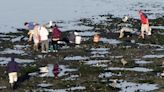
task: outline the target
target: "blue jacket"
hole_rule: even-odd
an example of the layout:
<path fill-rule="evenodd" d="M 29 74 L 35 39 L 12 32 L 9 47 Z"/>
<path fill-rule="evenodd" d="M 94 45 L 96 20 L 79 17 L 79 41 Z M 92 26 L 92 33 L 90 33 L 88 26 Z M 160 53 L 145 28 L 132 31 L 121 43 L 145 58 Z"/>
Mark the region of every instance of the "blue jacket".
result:
<path fill-rule="evenodd" d="M 10 59 L 12 60 L 7 64 L 7 69 L 8 73 L 14 72 L 18 72 L 20 70 L 17 62 L 16 63 L 14 59 Z"/>
<path fill-rule="evenodd" d="M 28 24 L 28 28 L 29 30 L 33 30 L 35 26 L 33 22 L 29 22 Z"/>

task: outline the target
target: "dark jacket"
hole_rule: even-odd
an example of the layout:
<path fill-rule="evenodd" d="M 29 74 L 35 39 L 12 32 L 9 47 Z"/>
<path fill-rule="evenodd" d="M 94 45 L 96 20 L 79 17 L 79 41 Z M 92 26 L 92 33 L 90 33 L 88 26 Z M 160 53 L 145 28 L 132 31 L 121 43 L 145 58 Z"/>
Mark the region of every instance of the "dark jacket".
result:
<path fill-rule="evenodd" d="M 57 64 L 55 64 L 53 68 L 53 72 L 56 77 L 59 72 L 59 65 Z"/>
<path fill-rule="evenodd" d="M 61 31 L 57 28 L 59 27 L 54 27 L 52 33 L 52 39 L 55 39 L 60 38 L 61 34 Z"/>
<path fill-rule="evenodd" d="M 20 70 L 17 62 L 16 63 L 14 59 L 10 59 L 12 60 L 7 64 L 7 69 L 8 73 L 14 72 L 18 72 Z"/>

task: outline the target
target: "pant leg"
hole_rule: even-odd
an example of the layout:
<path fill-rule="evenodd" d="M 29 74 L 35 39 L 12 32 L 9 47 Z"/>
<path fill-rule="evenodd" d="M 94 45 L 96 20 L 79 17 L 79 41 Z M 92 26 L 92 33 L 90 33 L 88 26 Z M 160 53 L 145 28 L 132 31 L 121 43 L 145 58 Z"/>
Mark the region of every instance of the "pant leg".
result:
<path fill-rule="evenodd" d="M 42 41 L 41 44 L 41 51 L 44 51 L 44 41 Z"/>
<path fill-rule="evenodd" d="M 146 24 L 142 24 L 141 27 L 141 37 L 144 38 L 144 33 L 146 29 L 147 25 L 146 27 Z"/>
<path fill-rule="evenodd" d="M 150 30 L 149 27 L 148 23 L 147 25 L 146 23 L 145 26 L 146 35 L 148 35 Z"/>
<path fill-rule="evenodd" d="M 56 50 L 56 47 L 57 41 L 52 40 L 53 49 Z"/>
<path fill-rule="evenodd" d="M 49 48 L 49 43 L 47 39 L 45 42 L 45 47 L 47 52 Z"/>

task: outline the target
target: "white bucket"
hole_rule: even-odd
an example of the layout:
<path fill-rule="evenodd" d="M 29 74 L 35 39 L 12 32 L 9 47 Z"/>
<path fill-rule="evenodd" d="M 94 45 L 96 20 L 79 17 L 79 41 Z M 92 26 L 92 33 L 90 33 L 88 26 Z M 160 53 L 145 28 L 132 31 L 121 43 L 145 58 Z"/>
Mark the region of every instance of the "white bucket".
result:
<path fill-rule="evenodd" d="M 80 44 L 81 42 L 81 36 L 76 36 L 75 39 L 75 44 Z"/>

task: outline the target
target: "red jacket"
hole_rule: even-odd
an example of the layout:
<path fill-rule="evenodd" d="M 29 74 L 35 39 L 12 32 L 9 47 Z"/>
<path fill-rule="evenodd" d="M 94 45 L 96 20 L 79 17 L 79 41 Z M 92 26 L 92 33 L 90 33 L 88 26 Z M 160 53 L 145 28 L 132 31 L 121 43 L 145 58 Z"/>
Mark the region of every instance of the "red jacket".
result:
<path fill-rule="evenodd" d="M 141 23 L 144 24 L 148 24 L 148 19 L 146 15 L 142 12 L 140 15 Z"/>
<path fill-rule="evenodd" d="M 52 35 L 52 39 L 55 39 L 60 38 L 61 34 L 61 32 L 56 26 L 54 29 L 53 27 Z"/>

